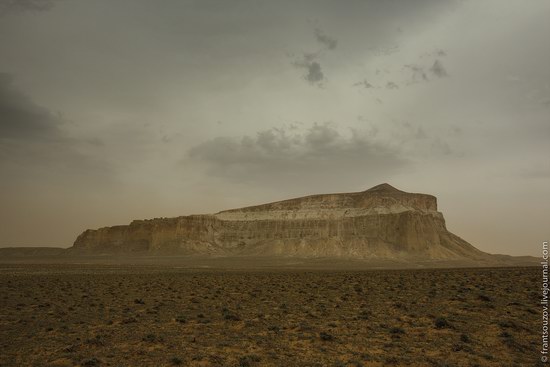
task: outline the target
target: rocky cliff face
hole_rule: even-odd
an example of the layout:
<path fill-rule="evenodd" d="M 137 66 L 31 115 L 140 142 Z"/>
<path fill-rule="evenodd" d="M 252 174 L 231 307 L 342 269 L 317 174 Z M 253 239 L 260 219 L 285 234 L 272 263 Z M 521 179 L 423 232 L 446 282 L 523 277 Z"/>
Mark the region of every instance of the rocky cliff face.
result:
<path fill-rule="evenodd" d="M 369 258 L 392 259 L 482 259 L 489 255 L 478 250 L 460 238 L 447 231 L 443 215 L 437 211 L 437 202 L 435 196 L 409 193 L 398 190 L 387 184 L 381 184 L 363 192 L 336 194 L 316 195 L 238 209 L 224 211 L 211 215 L 198 215 L 134 221 L 128 225 L 109 227 L 85 231 L 77 239 L 70 251 L 95 254 L 114 253 L 176 254 L 189 254 L 223 256 L 272 256 Z"/>

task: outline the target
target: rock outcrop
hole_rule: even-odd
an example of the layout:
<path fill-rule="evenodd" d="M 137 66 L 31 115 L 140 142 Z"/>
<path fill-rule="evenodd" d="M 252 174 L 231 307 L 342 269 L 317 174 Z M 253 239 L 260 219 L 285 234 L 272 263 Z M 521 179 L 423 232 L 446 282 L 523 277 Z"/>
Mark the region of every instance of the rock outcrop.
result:
<path fill-rule="evenodd" d="M 437 199 L 431 195 L 407 193 L 396 189 L 388 184 L 381 184 L 363 192 L 316 195 L 243 208 L 223 211 L 212 215 L 195 215 L 147 220 L 136 220 L 127 225 L 108 227 L 83 232 L 76 240 L 70 251 L 74 253 L 93 254 L 172 254 L 226 256 L 273 256 L 313 258 L 320 257 L 331 257 L 367 259 L 481 260 L 491 256 L 480 251 L 447 230 L 442 213 L 437 211 Z"/>

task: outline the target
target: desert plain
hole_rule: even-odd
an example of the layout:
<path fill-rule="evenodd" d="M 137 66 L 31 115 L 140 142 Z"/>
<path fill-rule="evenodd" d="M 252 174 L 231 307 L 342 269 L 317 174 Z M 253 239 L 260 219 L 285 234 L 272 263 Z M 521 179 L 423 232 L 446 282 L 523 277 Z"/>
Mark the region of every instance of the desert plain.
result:
<path fill-rule="evenodd" d="M 298 366 L 358 367 L 363 366 L 484 366 L 503 367 L 536 366 L 539 359 L 539 318 L 537 283 L 541 273 L 537 267 L 438 269 L 359 270 L 271 269 L 243 270 L 144 265 L 55 264 L 13 264 L 0 264 L 0 366 Z"/>

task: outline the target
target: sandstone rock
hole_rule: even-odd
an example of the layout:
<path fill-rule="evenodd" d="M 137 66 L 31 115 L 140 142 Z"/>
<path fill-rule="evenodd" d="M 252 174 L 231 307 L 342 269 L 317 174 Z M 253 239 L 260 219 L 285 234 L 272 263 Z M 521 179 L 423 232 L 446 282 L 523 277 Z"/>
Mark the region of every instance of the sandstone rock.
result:
<path fill-rule="evenodd" d="M 228 210 L 210 215 L 196 215 L 147 220 L 136 220 L 128 225 L 101 228 L 96 230 L 87 230 L 78 237 L 70 251 L 77 253 L 102 254 L 131 253 L 140 254 L 186 254 L 218 256 L 273 256 L 314 258 L 319 257 L 330 257 L 368 259 L 408 259 L 453 260 L 459 259 L 482 260 L 489 256 L 448 231 L 442 213 L 437 211 L 437 199 L 431 195 L 407 193 L 396 189 L 388 184 L 381 184 L 363 192 L 316 195 L 238 209 Z"/>

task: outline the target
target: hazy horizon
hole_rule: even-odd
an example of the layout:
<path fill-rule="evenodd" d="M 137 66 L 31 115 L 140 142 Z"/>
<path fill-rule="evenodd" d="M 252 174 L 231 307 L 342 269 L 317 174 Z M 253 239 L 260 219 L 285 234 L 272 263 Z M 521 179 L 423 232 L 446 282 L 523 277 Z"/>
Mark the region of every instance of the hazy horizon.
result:
<path fill-rule="evenodd" d="M 363 191 L 384 181 L 401 190 L 435 195 L 449 230 L 485 252 L 515 255 L 539 255 L 542 241 L 548 239 L 548 210 L 550 206 L 550 49 L 548 45 L 550 2 L 537 0 L 527 3 L 486 0 L 343 1 L 164 1 L 9 0 L 0 2 L 0 141 L 0 246 L 69 246 L 84 229 L 128 223 L 134 219 L 200 214 L 314 194 Z"/>

